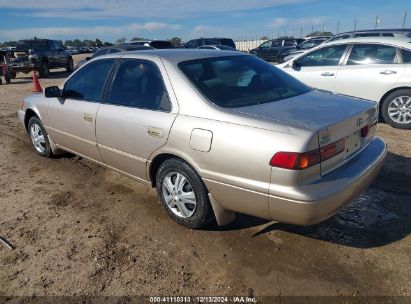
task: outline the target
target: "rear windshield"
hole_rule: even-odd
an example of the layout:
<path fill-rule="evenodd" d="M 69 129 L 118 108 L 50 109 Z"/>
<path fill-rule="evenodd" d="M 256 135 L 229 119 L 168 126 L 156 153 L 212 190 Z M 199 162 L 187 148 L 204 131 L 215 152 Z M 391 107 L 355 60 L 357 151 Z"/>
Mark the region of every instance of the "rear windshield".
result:
<path fill-rule="evenodd" d="M 22 51 L 26 52 L 30 49 L 37 50 L 41 51 L 48 50 L 47 44 L 46 41 L 38 41 L 32 40 L 34 41 L 20 41 L 18 42 L 16 47 L 16 51 Z"/>
<path fill-rule="evenodd" d="M 212 102 L 220 107 L 229 108 L 234 108 L 254 105 L 277 101 L 283 99 L 307 93 L 311 90 L 305 85 L 272 65 L 254 56 L 245 55 L 243 56 L 233 56 L 210 58 L 181 62 L 178 65 L 181 70 L 201 93 Z"/>

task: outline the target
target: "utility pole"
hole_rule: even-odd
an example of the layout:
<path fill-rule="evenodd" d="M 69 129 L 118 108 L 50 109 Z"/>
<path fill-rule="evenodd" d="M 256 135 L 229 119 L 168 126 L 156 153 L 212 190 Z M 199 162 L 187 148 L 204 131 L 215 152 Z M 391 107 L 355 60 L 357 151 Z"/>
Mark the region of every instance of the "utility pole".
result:
<path fill-rule="evenodd" d="M 303 28 L 301 26 L 300 35 L 301 39 L 303 36 Z"/>
<path fill-rule="evenodd" d="M 284 30 L 284 37 L 286 37 L 287 36 L 286 27 Z"/>
<path fill-rule="evenodd" d="M 338 20 L 337 25 L 337 29 L 336 33 L 338 34 L 339 32 L 339 28 L 340 24 Z"/>
<path fill-rule="evenodd" d="M 406 21 L 407 15 L 407 10 L 404 15 L 404 17 L 402 27 L 405 28 Z"/>
<path fill-rule="evenodd" d="M 312 28 L 311 32 L 313 33 L 314 31 L 314 26 L 312 26 Z"/>
<path fill-rule="evenodd" d="M 379 20 L 378 16 L 376 16 L 375 25 L 375 29 L 377 29 L 379 22 L 380 24 L 380 18 Z"/>
<path fill-rule="evenodd" d="M 357 23 L 357 19 L 355 19 L 354 22 L 354 32 L 356 32 Z"/>

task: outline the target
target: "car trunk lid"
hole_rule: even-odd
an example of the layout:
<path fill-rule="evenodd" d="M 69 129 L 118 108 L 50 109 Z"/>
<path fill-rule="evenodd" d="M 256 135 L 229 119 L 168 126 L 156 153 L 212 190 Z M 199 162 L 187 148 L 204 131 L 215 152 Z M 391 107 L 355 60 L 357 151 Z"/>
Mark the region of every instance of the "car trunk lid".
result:
<path fill-rule="evenodd" d="M 234 109 L 235 111 L 265 119 L 288 124 L 316 131 L 318 135 L 318 148 L 321 149 L 328 146 L 333 143 L 341 141 L 345 148 L 343 152 L 327 160 L 321 161 L 321 174 L 324 175 L 332 171 L 346 162 L 365 147 L 372 138 L 375 130 L 374 126 L 378 118 L 378 105 L 373 102 L 335 94 L 330 94 L 314 90 L 306 94 L 274 102 Z M 363 134 L 360 133 L 364 127 Z M 307 152 L 305 151 L 294 151 L 297 152 Z"/>

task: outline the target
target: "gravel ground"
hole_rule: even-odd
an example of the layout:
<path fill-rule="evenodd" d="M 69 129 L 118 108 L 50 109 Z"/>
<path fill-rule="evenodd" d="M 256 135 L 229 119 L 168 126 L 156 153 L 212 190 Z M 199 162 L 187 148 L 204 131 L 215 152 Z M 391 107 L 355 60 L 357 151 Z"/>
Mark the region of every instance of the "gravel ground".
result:
<path fill-rule="evenodd" d="M 0 296 L 57 295 L 247 295 L 252 287 L 255 296 L 318 295 L 411 295 L 411 148 L 410 131 L 394 129 L 384 124 L 378 125 L 378 133 L 389 143 L 389 154 L 381 174 L 368 191 L 330 220 L 311 227 L 298 227 L 270 222 L 242 215 L 231 225 L 221 228 L 213 226 L 201 231 L 188 230 L 175 224 L 161 208 L 155 192 L 119 174 L 75 156 L 65 156 L 52 159 L 41 158 L 35 154 L 27 135 L 17 120 L 16 110 L 25 95 L 31 94 L 32 82 L 29 75 L 20 74 L 10 85 L 0 85 L 0 235 L 10 240 L 16 248 L 11 251 L 0 245 Z M 67 74 L 59 71 L 50 73 L 50 79 L 40 79 L 42 86 L 60 84 Z"/>

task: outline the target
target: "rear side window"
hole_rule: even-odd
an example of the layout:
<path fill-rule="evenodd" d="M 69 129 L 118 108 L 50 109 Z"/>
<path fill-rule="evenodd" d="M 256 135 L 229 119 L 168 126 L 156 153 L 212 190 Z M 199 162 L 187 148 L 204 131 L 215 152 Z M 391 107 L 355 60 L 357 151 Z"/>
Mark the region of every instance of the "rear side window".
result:
<path fill-rule="evenodd" d="M 189 40 L 191 41 L 187 42 L 186 47 L 189 48 L 196 48 L 201 45 L 202 45 L 200 40 L 198 39 L 194 39 L 196 40 Z"/>
<path fill-rule="evenodd" d="M 402 55 L 402 62 L 405 63 L 410 64 L 411 62 L 411 51 L 402 49 L 401 51 Z"/>
<path fill-rule="evenodd" d="M 355 34 L 355 38 L 364 37 L 378 37 L 381 35 L 378 33 L 361 33 L 359 34 Z"/>
<path fill-rule="evenodd" d="M 109 51 L 109 49 L 107 48 L 105 49 L 103 49 L 98 51 L 94 53 L 92 57 L 94 58 L 100 56 L 107 54 Z"/>
<path fill-rule="evenodd" d="M 235 49 L 236 47 L 236 46 L 233 40 L 231 39 L 226 38 L 223 38 L 219 39 L 219 40 L 222 45 L 225 45 L 231 47 Z"/>
<path fill-rule="evenodd" d="M 260 59 L 253 56 L 237 56 L 208 58 L 183 62 L 177 64 L 181 70 L 198 90 L 209 100 L 220 107 L 229 108 L 234 108 L 254 105 L 271 102 L 292 97 L 309 92 L 309 88 L 284 72 Z"/>
<path fill-rule="evenodd" d="M 346 65 L 373 64 L 390 64 L 394 63 L 394 60 L 396 56 L 396 49 L 393 47 L 384 45 L 372 44 L 355 44 L 352 49 Z"/>
<path fill-rule="evenodd" d="M 394 34 L 392 33 L 383 33 L 382 36 L 385 37 L 394 37 Z"/>
<path fill-rule="evenodd" d="M 130 59 L 125 61 L 121 64 L 115 77 L 113 83 L 109 99 L 109 103 L 119 105 L 155 110 L 170 111 L 171 107 L 168 95 L 160 72 L 156 66 L 152 63 L 144 61 Z"/>
<path fill-rule="evenodd" d="M 326 66 L 334 66 L 338 65 L 341 58 L 346 48 L 346 44 L 342 45 L 335 45 L 321 48 L 306 55 L 298 59 L 297 62 L 301 67 Z"/>
<path fill-rule="evenodd" d="M 68 98 L 80 99 L 86 101 L 101 102 L 104 88 L 107 78 L 111 70 L 114 65 L 115 61 L 114 59 L 106 59 L 92 62 L 86 65 L 82 68 L 76 73 L 65 83 L 64 90 L 64 96 Z"/>

